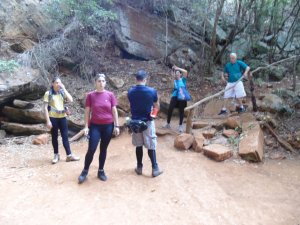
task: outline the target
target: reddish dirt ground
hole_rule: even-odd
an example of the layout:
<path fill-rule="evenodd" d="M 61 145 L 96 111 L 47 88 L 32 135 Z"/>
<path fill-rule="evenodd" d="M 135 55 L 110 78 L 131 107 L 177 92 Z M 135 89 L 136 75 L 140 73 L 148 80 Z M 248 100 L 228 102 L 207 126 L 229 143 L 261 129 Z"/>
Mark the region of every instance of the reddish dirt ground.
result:
<path fill-rule="evenodd" d="M 21 146 L 0 146 L 0 161 L 0 224 L 32 224 L 128 224 L 197 224 L 264 225 L 296 225 L 300 224 L 300 171 L 299 156 L 292 159 L 278 160 L 272 160 L 266 159 L 264 163 L 253 164 L 242 161 L 237 158 L 218 163 L 206 158 L 203 154 L 190 151 L 179 151 L 173 148 L 174 137 L 170 136 L 160 137 L 158 141 L 158 163 L 165 173 L 158 177 L 152 179 L 150 162 L 144 150 L 144 176 L 138 176 L 134 174 L 135 158 L 134 150 L 129 134 L 123 134 L 111 142 L 105 168 L 108 176 L 108 182 L 102 182 L 96 178 L 99 150 L 95 156 L 87 181 L 81 185 L 77 184 L 77 178 L 82 169 L 87 145 L 86 141 L 72 143 L 72 150 L 82 158 L 79 162 L 66 163 L 62 147 L 60 151 L 63 159 L 57 165 L 51 165 L 52 151 L 51 144 L 43 146 L 35 146 L 28 144 Z"/>

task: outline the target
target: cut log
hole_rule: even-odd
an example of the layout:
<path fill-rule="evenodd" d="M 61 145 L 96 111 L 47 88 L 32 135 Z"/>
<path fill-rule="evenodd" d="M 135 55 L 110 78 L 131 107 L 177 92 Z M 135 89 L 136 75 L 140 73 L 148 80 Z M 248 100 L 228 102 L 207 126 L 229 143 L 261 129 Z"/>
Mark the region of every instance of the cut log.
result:
<path fill-rule="evenodd" d="M 69 141 L 71 142 L 76 141 L 82 137 L 83 135 L 84 137 L 84 129 L 82 129 L 82 130 L 72 137 Z"/>
<path fill-rule="evenodd" d="M 8 133 L 15 135 L 37 135 L 47 133 L 48 131 L 44 124 L 27 125 L 18 123 L 2 122 L 2 124 L 1 128 L 5 130 Z"/>
<path fill-rule="evenodd" d="M 189 134 L 191 133 L 192 127 L 192 121 L 194 114 L 194 109 L 191 109 L 189 112 L 187 120 L 186 129 L 186 133 Z"/>
<path fill-rule="evenodd" d="M 80 132 L 84 127 L 84 122 L 82 121 L 77 120 L 72 118 L 73 117 L 67 117 L 68 125 L 68 127 L 71 131 L 72 130 L 76 132 Z"/>
<path fill-rule="evenodd" d="M 30 109 L 34 108 L 35 105 L 33 103 L 26 101 L 24 101 L 16 99 L 13 101 L 13 105 L 17 108 L 22 109 Z"/>
<path fill-rule="evenodd" d="M 8 117 L 10 121 L 26 124 L 35 124 L 44 123 L 45 121 L 44 115 L 42 111 L 43 110 L 38 108 L 28 109 L 22 109 L 6 106 L 3 108 L 3 112 L 6 117 Z"/>

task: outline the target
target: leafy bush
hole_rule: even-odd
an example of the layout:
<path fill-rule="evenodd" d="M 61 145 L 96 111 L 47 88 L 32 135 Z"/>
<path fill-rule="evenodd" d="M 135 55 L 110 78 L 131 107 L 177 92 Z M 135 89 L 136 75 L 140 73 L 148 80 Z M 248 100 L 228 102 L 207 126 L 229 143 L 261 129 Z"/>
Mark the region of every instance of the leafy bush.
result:
<path fill-rule="evenodd" d="M 3 72 L 12 72 L 16 70 L 19 66 L 19 64 L 14 60 L 7 60 L 9 61 L 4 60 L 0 60 L 0 73 Z"/>
<path fill-rule="evenodd" d="M 104 27 L 106 27 L 109 21 L 114 20 L 117 16 L 109 9 L 112 5 L 113 1 L 111 0 L 53 0 L 47 4 L 45 9 L 53 20 L 60 23 L 64 26 L 69 25 L 73 20 L 77 21 L 85 28 L 89 28 L 98 33 L 102 32 Z"/>

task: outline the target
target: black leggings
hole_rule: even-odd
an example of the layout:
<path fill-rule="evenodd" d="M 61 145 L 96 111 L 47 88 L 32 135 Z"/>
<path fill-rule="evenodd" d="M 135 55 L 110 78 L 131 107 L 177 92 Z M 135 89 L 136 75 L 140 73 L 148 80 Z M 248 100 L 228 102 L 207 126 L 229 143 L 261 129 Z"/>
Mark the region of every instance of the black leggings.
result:
<path fill-rule="evenodd" d="M 107 153 L 107 149 L 111 139 L 114 127 L 114 126 L 113 122 L 112 124 L 105 124 L 99 125 L 95 124 L 91 124 L 89 134 L 89 145 L 88 150 L 85 157 L 85 161 L 84 168 L 85 170 L 89 170 L 90 165 L 93 159 L 94 154 L 97 148 L 99 142 L 100 140 L 100 145 L 99 166 L 99 170 L 103 170 L 106 158 Z"/>
<path fill-rule="evenodd" d="M 182 125 L 184 116 L 184 109 L 187 105 L 187 101 L 181 101 L 177 100 L 177 97 L 172 97 L 170 101 L 170 103 L 168 111 L 167 123 L 170 123 L 173 111 L 175 107 L 178 107 L 179 111 L 179 125 Z"/>

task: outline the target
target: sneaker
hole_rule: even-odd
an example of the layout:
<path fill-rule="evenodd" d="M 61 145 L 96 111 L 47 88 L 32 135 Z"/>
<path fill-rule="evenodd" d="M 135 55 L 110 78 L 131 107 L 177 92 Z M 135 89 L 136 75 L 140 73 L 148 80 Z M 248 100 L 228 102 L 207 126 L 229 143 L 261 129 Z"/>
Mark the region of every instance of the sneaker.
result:
<path fill-rule="evenodd" d="M 77 161 L 81 160 L 80 159 L 79 157 L 72 154 L 70 155 L 68 155 L 66 159 L 66 162 Z"/>
<path fill-rule="evenodd" d="M 54 154 L 54 157 L 52 161 L 52 165 L 53 164 L 59 163 L 58 162 L 60 159 L 60 155 L 58 154 Z"/>
<path fill-rule="evenodd" d="M 78 183 L 80 184 L 84 182 L 85 181 L 88 174 L 88 170 L 83 170 L 78 178 Z"/>
<path fill-rule="evenodd" d="M 169 123 L 166 124 L 162 127 L 166 129 L 171 129 L 171 127 Z"/>
<path fill-rule="evenodd" d="M 162 174 L 164 172 L 162 171 L 157 167 L 156 169 L 152 169 L 152 177 L 156 177 Z"/>
<path fill-rule="evenodd" d="M 246 108 L 244 106 L 243 108 L 239 108 L 238 113 L 242 113 L 246 112 Z"/>
<path fill-rule="evenodd" d="M 228 112 L 229 111 L 225 110 L 222 109 L 218 115 L 224 115 L 228 113 Z"/>
<path fill-rule="evenodd" d="M 181 133 L 183 132 L 183 125 L 179 125 L 179 130 L 178 128 L 180 134 Z"/>
<path fill-rule="evenodd" d="M 135 170 L 136 174 L 138 175 L 142 175 L 142 167 L 136 167 Z"/>
<path fill-rule="evenodd" d="M 107 180 L 107 177 L 104 171 L 105 170 L 98 170 L 98 175 L 97 176 L 100 180 L 105 181 Z"/>

